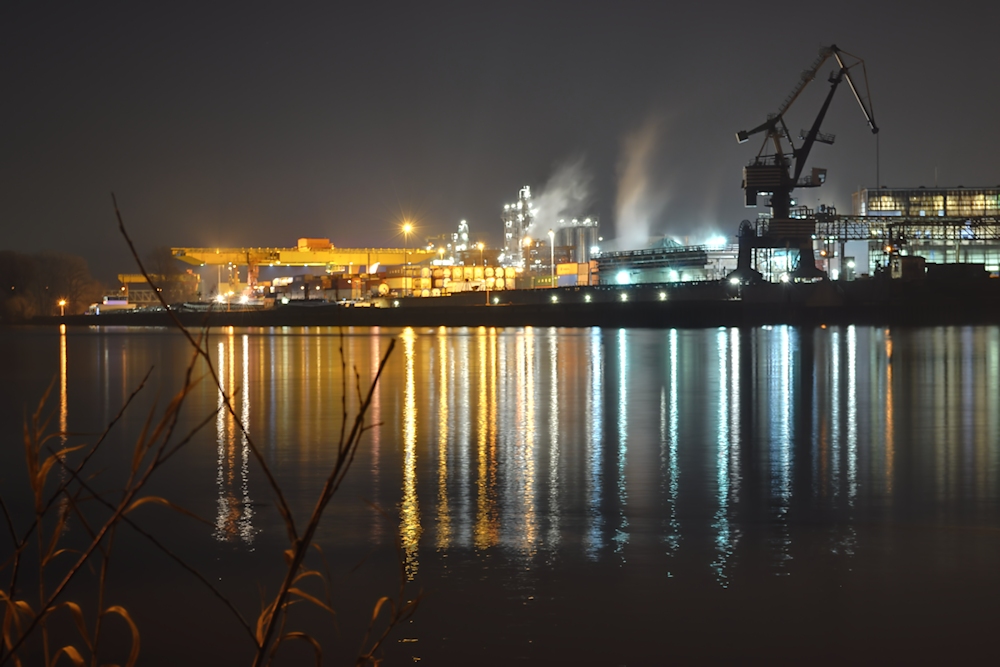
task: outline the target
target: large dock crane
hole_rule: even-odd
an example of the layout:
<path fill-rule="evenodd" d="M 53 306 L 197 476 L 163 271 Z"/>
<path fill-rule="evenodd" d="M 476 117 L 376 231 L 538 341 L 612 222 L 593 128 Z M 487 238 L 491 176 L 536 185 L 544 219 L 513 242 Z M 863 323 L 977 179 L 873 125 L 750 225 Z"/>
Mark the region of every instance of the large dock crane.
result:
<path fill-rule="evenodd" d="M 811 242 L 816 221 L 793 214 L 792 192 L 796 188 L 821 186 L 825 181 L 826 169 L 813 168 L 808 176 L 803 177 L 806 162 L 815 142 L 833 144 L 834 136 L 819 131 L 839 84 L 846 80 L 854 95 L 873 134 L 879 132 L 871 109 L 866 73 L 864 77 L 865 97 L 861 94 L 849 70 L 859 65 L 864 73 L 864 64 L 862 60 L 832 45 L 823 48 L 811 66 L 802 73 L 800 80 L 775 113 L 768 115 L 767 120 L 749 131 L 739 131 L 736 136 L 739 143 L 745 143 L 752 135 L 764 133 L 764 142 L 756 158 L 744 168 L 743 186 L 746 206 L 755 207 L 759 195 L 770 195 L 771 217 L 762 235 L 750 224 L 744 223 L 739 232 L 739 261 L 734 277 L 744 282 L 752 282 L 761 276 L 751 266 L 751 254 L 754 248 L 767 247 L 798 248 L 798 265 L 791 277 L 798 279 L 815 280 L 826 276 L 816 266 Z M 800 145 L 796 147 L 785 121 L 785 115 L 820 69 L 832 56 L 839 67 L 829 76 L 830 89 L 810 129 L 799 134 Z M 854 60 L 850 65 L 845 62 L 845 56 Z M 773 148 L 774 153 L 768 153 L 769 146 Z"/>

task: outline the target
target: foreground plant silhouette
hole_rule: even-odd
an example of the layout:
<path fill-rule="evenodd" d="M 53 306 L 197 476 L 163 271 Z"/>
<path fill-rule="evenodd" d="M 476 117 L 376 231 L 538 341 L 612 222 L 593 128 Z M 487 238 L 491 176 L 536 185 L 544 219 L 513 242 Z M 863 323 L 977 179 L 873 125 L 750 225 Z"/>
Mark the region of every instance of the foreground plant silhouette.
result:
<path fill-rule="evenodd" d="M 243 628 L 254 649 L 253 666 L 269 665 L 285 642 L 300 641 L 312 647 L 317 666 L 322 661 L 323 647 L 316 637 L 291 627 L 290 607 L 302 601 L 332 616 L 328 577 L 306 564 L 310 548 L 323 555 L 314 538 L 325 511 L 350 468 L 365 432 L 374 426 L 364 421 L 380 377 L 396 343 L 391 341 L 366 392 L 362 391 L 359 373 L 354 369 L 355 389 L 359 406 L 352 419 L 347 410 L 347 361 L 340 345 L 342 379 L 341 426 L 334 463 L 306 521 L 297 523 L 281 489 L 242 420 L 236 416 L 231 393 L 227 393 L 211 363 L 204 330 L 197 337 L 184 327 L 163 299 L 138 256 L 115 202 L 117 222 L 138 266 L 178 329 L 193 348 L 183 385 L 159 416 L 151 411 L 135 443 L 127 479 L 113 500 L 94 489 L 87 465 L 149 378 L 149 372 L 94 444 L 68 444 L 70 434 L 51 430 L 43 411 L 51 386 L 30 418 L 25 418 L 24 447 L 34 511 L 33 522 L 19 533 L 1 496 L 0 505 L 14 546 L 13 553 L 0 563 L 0 573 L 9 569 L 10 581 L 0 595 L 3 607 L 0 664 L 22 664 L 22 658 L 40 650 L 46 665 L 54 665 L 64 655 L 75 665 L 98 665 L 107 617 L 122 618 L 132 637 L 126 665 L 135 665 L 140 651 L 140 631 L 124 606 L 105 604 L 105 589 L 116 529 L 121 523 L 138 532 L 210 590 Z M 138 524 L 129 515 L 144 504 L 160 505 L 193 517 L 190 513 L 160 496 L 141 495 L 151 476 L 216 416 L 216 410 L 206 414 L 187 433 L 176 432 L 186 397 L 201 379 L 193 377 L 201 359 L 209 377 L 223 397 L 223 407 L 237 424 L 270 488 L 286 530 L 288 545 L 282 554 L 286 568 L 275 593 L 262 601 L 262 608 L 252 622 L 209 581 Z M 406 579 L 400 557 L 400 583 L 396 596 L 378 598 L 358 653 L 357 664 L 378 664 L 380 651 L 393 628 L 411 617 L 420 599 L 406 600 Z M 68 587 L 86 571 L 96 571 L 95 609 L 89 615 L 81 604 L 63 599 Z M 49 632 L 50 621 L 60 614 L 70 617 L 80 637 L 77 642 L 53 642 Z M 82 527 L 87 538 L 82 545 L 65 546 L 65 529 L 72 520 Z M 73 562 L 59 571 L 59 584 L 47 589 L 47 573 L 68 557 Z M 26 558 L 33 555 L 31 581 L 38 589 L 30 596 L 23 582 Z M 95 523 L 90 505 L 102 506 L 106 515 Z"/>

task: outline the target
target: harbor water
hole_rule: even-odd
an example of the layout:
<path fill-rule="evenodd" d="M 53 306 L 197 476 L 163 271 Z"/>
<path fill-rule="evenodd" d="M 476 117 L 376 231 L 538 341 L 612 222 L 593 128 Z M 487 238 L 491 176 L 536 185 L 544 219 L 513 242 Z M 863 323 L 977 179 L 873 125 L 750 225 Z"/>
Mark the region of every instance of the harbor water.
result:
<path fill-rule="evenodd" d="M 356 654 L 375 603 L 382 595 L 421 598 L 415 616 L 392 632 L 383 652 L 387 664 L 575 664 L 630 665 L 758 660 L 781 664 L 971 661 L 993 653 L 1000 601 L 1000 326 L 877 329 L 872 326 L 697 329 L 535 328 L 213 328 L 204 345 L 234 410 L 230 415 L 203 359 L 192 363 L 197 384 L 187 399 L 177 433 L 206 424 L 152 479 L 148 490 L 198 514 L 204 523 L 151 504 L 133 517 L 256 619 L 262 591 L 273 593 L 280 580 L 287 535 L 272 494 L 243 430 L 258 448 L 300 523 L 306 519 L 333 461 L 345 414 L 352 419 L 392 340 L 397 341 L 372 399 L 361 447 L 317 534 L 336 618 L 316 609 L 296 611 L 296 625 L 322 641 L 326 664 L 339 664 Z M 188 340 L 170 329 L 97 327 L 0 328 L 6 359 L 0 385 L 0 488 L 20 530 L 30 522 L 21 427 L 48 387 L 52 429 L 92 443 L 150 371 L 149 379 L 94 459 L 95 487 L 113 496 L 149 412 L 161 411 L 182 385 L 193 354 Z M 142 665 L 250 664 L 251 640 L 208 591 L 147 541 L 122 527 L 116 540 L 107 600 L 128 607 L 142 634 Z M 291 646 L 281 653 L 291 664 L 312 654 Z"/>

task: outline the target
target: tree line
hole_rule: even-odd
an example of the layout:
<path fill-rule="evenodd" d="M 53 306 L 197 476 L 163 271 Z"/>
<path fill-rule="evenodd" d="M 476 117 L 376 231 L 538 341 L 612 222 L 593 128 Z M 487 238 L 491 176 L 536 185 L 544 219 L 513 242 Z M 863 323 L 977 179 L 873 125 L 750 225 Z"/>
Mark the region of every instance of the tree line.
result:
<path fill-rule="evenodd" d="M 28 254 L 0 249 L 0 322 L 22 322 L 37 316 L 60 315 L 60 301 L 65 300 L 65 315 L 85 313 L 90 304 L 100 301 L 106 287 L 91 275 L 87 262 L 82 257 L 64 252 L 50 251 Z"/>

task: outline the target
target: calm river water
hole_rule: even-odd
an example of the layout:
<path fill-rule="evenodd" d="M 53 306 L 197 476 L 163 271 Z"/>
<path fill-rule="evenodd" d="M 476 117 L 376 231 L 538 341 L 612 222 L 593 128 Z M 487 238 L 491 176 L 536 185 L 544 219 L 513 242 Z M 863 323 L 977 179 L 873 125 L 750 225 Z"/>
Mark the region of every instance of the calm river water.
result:
<path fill-rule="evenodd" d="M 371 407 L 372 428 L 318 535 L 330 567 L 337 627 L 321 614 L 309 615 L 303 626 L 322 639 L 331 665 L 355 652 L 374 601 L 406 584 L 407 597 L 425 595 L 414 619 L 395 631 L 384 653 L 388 664 L 573 664 L 636 665 L 755 659 L 777 663 L 965 661 L 993 653 L 1000 620 L 1000 327 L 893 329 L 778 327 L 754 329 L 662 330 L 614 329 L 344 329 L 213 330 L 207 345 L 227 391 L 236 389 L 235 411 L 261 449 L 299 517 L 309 513 L 340 434 L 346 363 L 348 412 L 357 406 L 355 374 L 366 387 L 391 339 L 398 341 Z M 21 419 L 55 378 L 50 404 L 57 427 L 81 433 L 100 431 L 152 366 L 151 382 L 115 431 L 97 466 L 112 489 L 151 406 L 163 406 L 182 383 L 190 347 L 180 335 L 165 329 L 2 329 L 0 487 L 23 527 L 27 522 L 20 440 Z M 135 516 L 256 616 L 261 588 L 274 591 L 285 534 L 271 494 L 234 420 L 219 409 L 219 393 L 208 377 L 192 393 L 182 421 L 186 427 L 209 415 L 209 425 L 155 477 L 152 489 L 208 519 L 203 525 L 153 506 Z M 142 665 L 247 664 L 248 639 L 213 598 L 148 544 L 121 531 L 113 564 L 112 599 L 132 609 L 143 634 Z"/>

